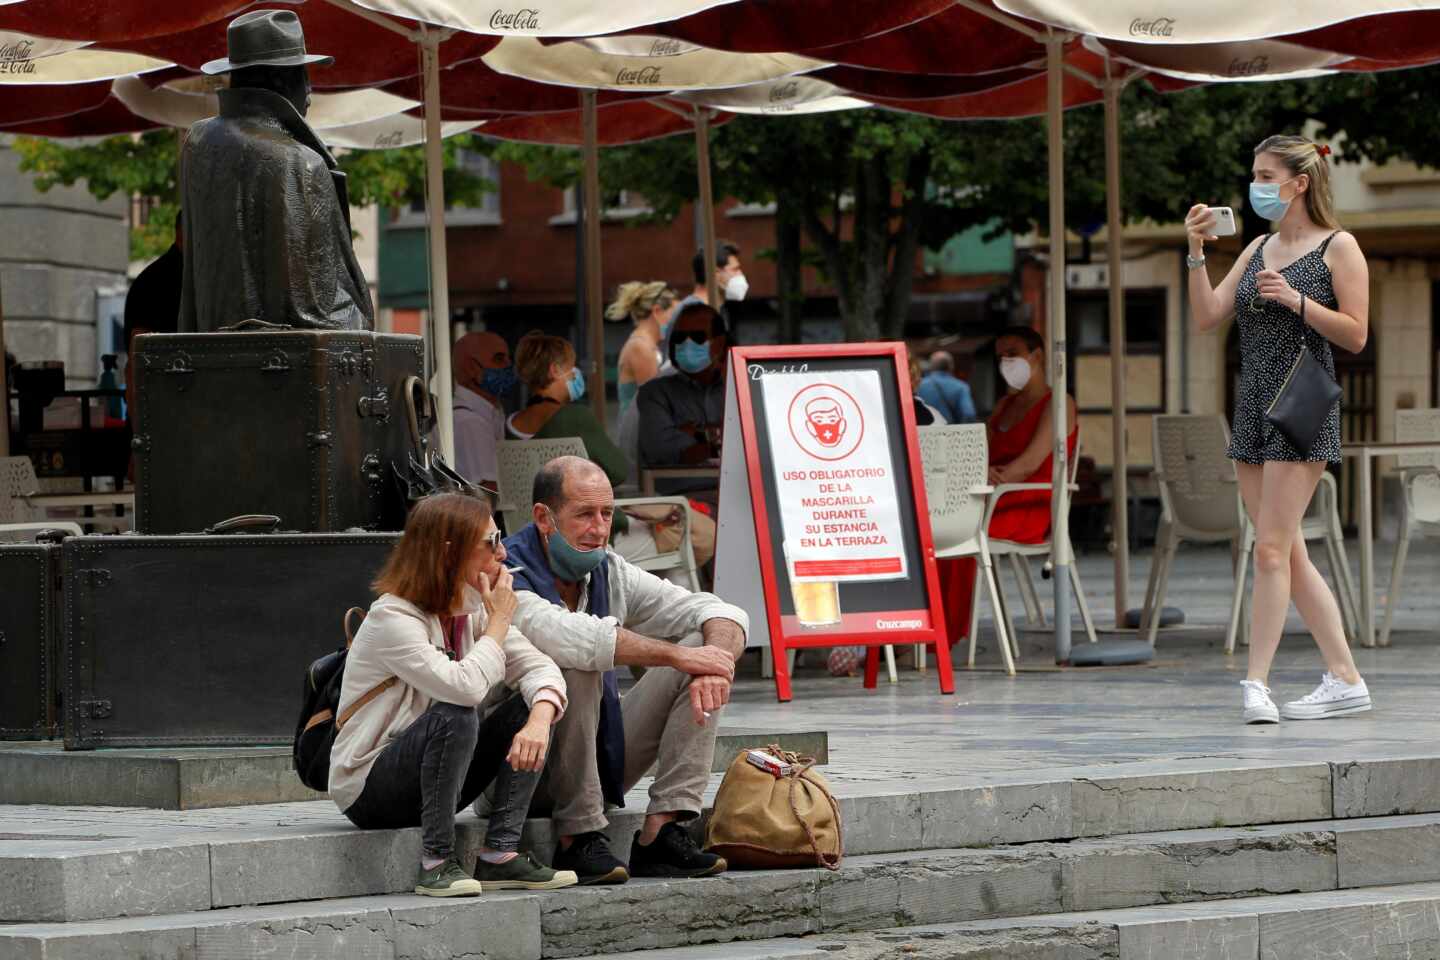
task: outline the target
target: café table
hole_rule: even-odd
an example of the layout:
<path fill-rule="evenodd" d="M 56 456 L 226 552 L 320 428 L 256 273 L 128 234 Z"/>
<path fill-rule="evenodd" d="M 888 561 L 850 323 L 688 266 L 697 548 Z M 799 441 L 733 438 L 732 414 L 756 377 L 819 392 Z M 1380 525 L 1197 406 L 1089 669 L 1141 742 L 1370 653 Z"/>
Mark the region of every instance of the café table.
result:
<path fill-rule="evenodd" d="M 656 492 L 656 481 L 688 479 L 712 479 L 718 481 L 720 470 L 718 465 L 697 465 L 692 466 L 647 468 L 641 471 L 641 493 L 645 496 L 654 496 Z"/>
<path fill-rule="evenodd" d="M 1388 442 L 1367 441 L 1342 445 L 1342 456 L 1357 459 L 1359 529 L 1360 553 L 1360 644 L 1366 647 L 1376 647 L 1374 588 L 1374 530 L 1372 476 L 1373 461 L 1379 457 L 1403 454 L 1440 454 L 1440 441 L 1416 442 Z"/>

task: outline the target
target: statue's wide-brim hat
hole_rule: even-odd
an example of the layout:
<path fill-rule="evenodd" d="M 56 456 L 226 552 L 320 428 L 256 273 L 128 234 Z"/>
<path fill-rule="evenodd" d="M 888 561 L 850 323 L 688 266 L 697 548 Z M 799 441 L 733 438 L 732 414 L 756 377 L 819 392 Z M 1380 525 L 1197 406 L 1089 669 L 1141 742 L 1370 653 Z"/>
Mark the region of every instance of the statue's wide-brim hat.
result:
<path fill-rule="evenodd" d="M 200 68 L 203 74 L 213 75 L 253 66 L 296 66 L 333 63 L 334 57 L 307 53 L 299 17 L 290 10 L 259 10 L 244 14 L 230 23 L 227 30 L 227 57 L 208 62 Z"/>

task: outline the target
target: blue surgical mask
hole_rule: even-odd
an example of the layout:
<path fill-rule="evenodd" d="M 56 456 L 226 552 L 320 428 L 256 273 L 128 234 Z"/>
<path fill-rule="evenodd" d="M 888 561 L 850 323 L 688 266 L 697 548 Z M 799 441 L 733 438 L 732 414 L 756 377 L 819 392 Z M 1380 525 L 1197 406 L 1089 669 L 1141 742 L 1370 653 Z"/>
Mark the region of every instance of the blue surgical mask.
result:
<path fill-rule="evenodd" d="M 500 368 L 487 368 L 482 377 L 480 386 L 486 392 L 496 396 L 503 396 L 512 391 L 518 382 L 518 378 L 512 366 Z"/>
<path fill-rule="evenodd" d="M 569 397 L 572 402 L 577 402 L 585 395 L 585 381 L 583 372 L 577 366 L 573 371 L 571 378 L 567 381 L 567 386 Z"/>
<path fill-rule="evenodd" d="M 606 560 L 606 551 L 603 547 L 590 550 L 581 550 L 573 546 L 558 530 L 558 523 L 553 513 L 550 512 L 551 522 L 557 527 L 546 540 L 549 566 L 558 579 L 569 582 L 580 582 Z"/>
<path fill-rule="evenodd" d="M 1270 221 L 1277 221 L 1283 218 L 1291 202 L 1279 199 L 1280 187 L 1288 180 L 1280 183 L 1271 183 L 1251 182 L 1249 190 L 1249 198 L 1251 206 L 1259 216 Z"/>
<path fill-rule="evenodd" d="M 687 373 L 699 373 L 711 365 L 710 341 L 706 340 L 702 343 L 697 343 L 687 338 L 675 346 L 675 364 L 681 370 Z"/>

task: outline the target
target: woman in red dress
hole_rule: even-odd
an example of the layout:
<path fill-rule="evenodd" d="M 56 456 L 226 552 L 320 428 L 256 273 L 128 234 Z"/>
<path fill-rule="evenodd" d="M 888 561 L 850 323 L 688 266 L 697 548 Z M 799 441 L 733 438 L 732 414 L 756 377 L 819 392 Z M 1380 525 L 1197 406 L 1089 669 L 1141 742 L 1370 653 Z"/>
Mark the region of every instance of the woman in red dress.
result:
<path fill-rule="evenodd" d="M 1045 340 L 1028 326 L 1011 326 L 995 340 L 1000 372 L 1008 388 L 986 423 L 990 466 L 988 476 L 989 484 L 1051 482 L 1053 423 L 1050 389 L 1046 381 Z M 988 528 L 989 539 L 1029 543 L 1043 542 L 1050 532 L 1051 494 L 1050 490 L 1010 492 L 999 501 Z M 977 561 L 968 558 L 944 563 L 941 568 L 951 644 L 959 641 L 969 627 Z M 1078 435 L 1075 401 L 1067 395 L 1067 456 L 1074 457 Z"/>

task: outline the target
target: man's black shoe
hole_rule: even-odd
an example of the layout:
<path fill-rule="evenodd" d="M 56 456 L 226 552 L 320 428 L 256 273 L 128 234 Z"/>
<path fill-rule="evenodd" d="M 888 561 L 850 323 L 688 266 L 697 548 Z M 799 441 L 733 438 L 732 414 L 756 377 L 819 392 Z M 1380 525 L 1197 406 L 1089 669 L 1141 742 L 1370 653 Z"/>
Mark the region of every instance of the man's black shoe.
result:
<path fill-rule="evenodd" d="M 568 850 L 557 847 L 551 865 L 557 870 L 570 870 L 576 873 L 580 885 L 623 884 L 631 877 L 625 864 L 616 858 L 610 850 L 607 839 L 602 832 L 592 831 L 575 836 Z"/>
<path fill-rule="evenodd" d="M 726 861 L 717 855 L 702 851 L 686 829 L 676 822 L 669 822 L 661 828 L 654 842 L 647 846 L 641 845 L 638 831 L 631 848 L 631 873 L 637 877 L 690 878 L 710 876 L 722 873 L 727 869 Z"/>

